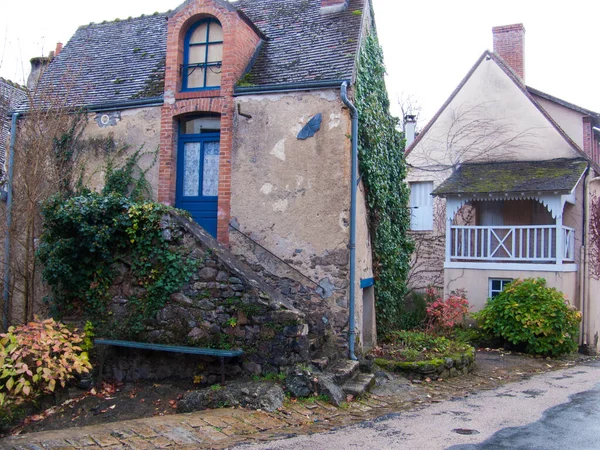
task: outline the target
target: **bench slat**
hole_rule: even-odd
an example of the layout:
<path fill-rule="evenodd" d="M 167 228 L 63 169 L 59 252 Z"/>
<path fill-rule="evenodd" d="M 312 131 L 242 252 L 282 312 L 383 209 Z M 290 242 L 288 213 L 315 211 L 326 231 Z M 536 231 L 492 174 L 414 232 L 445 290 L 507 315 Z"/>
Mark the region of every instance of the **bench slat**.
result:
<path fill-rule="evenodd" d="M 95 339 L 94 343 L 98 345 L 108 345 L 133 348 L 149 350 L 153 350 L 180 353 L 195 354 L 222 357 L 236 357 L 244 354 L 244 350 L 229 350 L 206 348 L 175 346 L 160 344 L 136 342 L 132 341 L 111 340 L 105 339 Z"/>

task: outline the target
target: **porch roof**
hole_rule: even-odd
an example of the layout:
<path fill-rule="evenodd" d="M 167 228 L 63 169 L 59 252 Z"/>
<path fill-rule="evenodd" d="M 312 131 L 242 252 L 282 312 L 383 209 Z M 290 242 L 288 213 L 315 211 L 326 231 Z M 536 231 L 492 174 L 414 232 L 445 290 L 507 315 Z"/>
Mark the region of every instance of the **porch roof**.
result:
<path fill-rule="evenodd" d="M 546 193 L 569 194 L 577 184 L 587 167 L 588 162 L 582 159 L 553 159 L 555 160 L 539 161 L 498 162 L 463 164 L 447 179 L 433 191 L 432 195 L 443 197 L 484 194 L 525 193 Z"/>

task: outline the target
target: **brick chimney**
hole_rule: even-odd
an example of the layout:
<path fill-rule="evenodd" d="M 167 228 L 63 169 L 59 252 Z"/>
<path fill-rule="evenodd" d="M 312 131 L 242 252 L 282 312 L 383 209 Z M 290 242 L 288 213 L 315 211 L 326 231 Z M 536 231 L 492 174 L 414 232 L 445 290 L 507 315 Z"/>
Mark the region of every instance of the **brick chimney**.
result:
<path fill-rule="evenodd" d="M 55 57 L 58 57 L 61 51 L 62 51 L 63 45 L 61 42 L 58 42 L 56 45 L 55 53 Z"/>
<path fill-rule="evenodd" d="M 322 14 L 326 14 L 344 11 L 348 8 L 348 0 L 321 0 L 321 8 L 320 10 Z"/>
<path fill-rule="evenodd" d="M 524 57 L 525 35 L 525 30 L 523 24 L 514 24 L 512 25 L 500 26 L 492 28 L 493 36 L 493 46 L 494 52 L 498 54 L 513 70 L 521 79 L 525 83 L 525 64 Z"/>

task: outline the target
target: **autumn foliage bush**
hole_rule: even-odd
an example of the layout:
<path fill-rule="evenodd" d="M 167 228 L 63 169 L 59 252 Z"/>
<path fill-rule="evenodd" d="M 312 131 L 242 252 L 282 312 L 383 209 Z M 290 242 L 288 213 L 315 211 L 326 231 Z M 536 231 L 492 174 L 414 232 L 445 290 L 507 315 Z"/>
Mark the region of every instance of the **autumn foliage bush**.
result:
<path fill-rule="evenodd" d="M 83 340 L 83 336 L 68 329 L 64 324 L 57 322 L 52 319 L 37 321 L 16 327 L 10 327 L 7 333 L 0 335 L 0 406 L 6 406 L 33 399 L 45 393 L 53 393 L 58 386 L 65 387 L 67 381 L 77 374 L 88 373 L 91 368 L 87 355 L 79 345 Z"/>
<path fill-rule="evenodd" d="M 426 289 L 426 295 L 428 299 L 428 305 L 426 309 L 427 317 L 427 327 L 428 331 L 444 334 L 449 333 L 451 329 L 462 322 L 469 309 L 469 304 L 464 290 L 452 291 L 450 295 L 445 299 L 437 295 L 436 291 L 432 288 Z"/>

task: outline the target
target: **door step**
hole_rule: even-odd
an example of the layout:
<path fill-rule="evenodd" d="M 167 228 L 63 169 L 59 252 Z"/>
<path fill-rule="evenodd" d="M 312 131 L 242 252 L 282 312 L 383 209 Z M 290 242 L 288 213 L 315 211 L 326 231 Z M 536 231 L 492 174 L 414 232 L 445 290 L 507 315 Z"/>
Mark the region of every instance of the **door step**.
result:
<path fill-rule="evenodd" d="M 370 373 L 360 373 L 350 380 L 349 380 L 342 385 L 343 392 L 347 395 L 351 395 L 355 398 L 364 396 L 373 386 L 375 383 L 375 375 Z"/>

